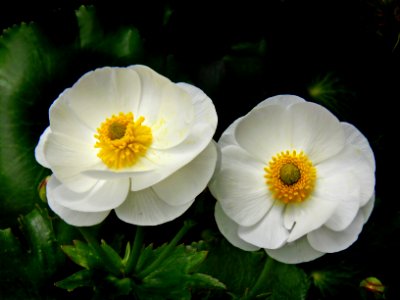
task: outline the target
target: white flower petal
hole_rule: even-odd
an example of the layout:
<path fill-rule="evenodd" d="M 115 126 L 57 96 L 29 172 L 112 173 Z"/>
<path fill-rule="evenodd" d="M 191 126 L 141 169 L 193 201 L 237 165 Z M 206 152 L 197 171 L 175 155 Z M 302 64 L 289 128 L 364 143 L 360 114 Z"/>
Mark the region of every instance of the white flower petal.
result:
<path fill-rule="evenodd" d="M 330 229 L 334 231 L 341 231 L 349 226 L 356 216 L 359 209 L 359 205 L 357 195 L 349 195 L 346 199 L 339 204 L 335 211 L 330 218 L 326 221 L 325 226 Z"/>
<path fill-rule="evenodd" d="M 255 109 L 271 105 L 273 105 L 277 104 L 285 107 L 289 107 L 291 105 L 296 103 L 305 102 L 305 100 L 297 96 L 288 94 L 287 95 L 283 94 L 285 95 L 279 95 L 271 97 L 268 98 L 261 102 L 253 108 Z"/>
<path fill-rule="evenodd" d="M 56 134 L 68 136 L 68 137 L 77 141 L 83 144 L 88 144 L 88 146 L 94 148 L 94 144 L 96 143 L 95 135 L 95 131 L 91 129 L 84 122 L 80 120 L 78 116 L 71 108 L 68 102 L 64 98 L 59 98 L 52 104 L 49 110 L 50 126 L 52 132 Z"/>
<path fill-rule="evenodd" d="M 58 179 L 70 189 L 76 192 L 84 192 L 92 188 L 97 181 L 98 180 L 81 174 L 85 170 L 90 168 L 94 165 L 98 164 L 99 161 L 94 152 L 94 149 L 89 148 L 87 144 L 78 141 L 67 136 L 56 134 L 49 132 L 47 140 L 44 150 L 46 159 L 51 168 L 51 169 Z"/>
<path fill-rule="evenodd" d="M 284 216 L 284 224 L 287 229 L 292 229 L 288 241 L 291 242 L 322 226 L 333 214 L 343 198 L 347 197 L 353 185 L 346 178 L 341 176 L 341 174 L 336 174 L 336 176 L 331 176 L 328 178 L 318 178 L 315 189 L 310 198 L 301 203 L 296 203 L 287 205 Z"/>
<path fill-rule="evenodd" d="M 209 97 L 200 89 L 192 85 L 185 83 L 177 83 L 177 85 L 188 93 L 194 106 L 194 111 L 196 123 L 202 123 L 206 124 L 210 126 L 210 130 L 209 134 L 213 135 L 217 127 L 218 119 L 215 106 Z"/>
<path fill-rule="evenodd" d="M 322 252 L 331 253 L 341 251 L 347 248 L 351 245 L 357 240 L 358 236 L 362 229 L 364 222 L 364 216 L 360 212 L 353 221 L 345 230 L 341 231 L 333 231 L 324 226 L 308 234 L 307 238 L 311 246 L 315 249 Z"/>
<path fill-rule="evenodd" d="M 157 149 L 167 149 L 179 144 L 187 137 L 190 132 L 190 129 L 194 119 L 194 112 L 193 105 L 189 96 L 186 92 L 179 88 L 171 82 L 169 86 L 164 87 L 160 96 L 161 100 L 159 104 L 157 118 L 150 126 L 152 131 L 153 139 L 151 147 Z M 154 98 L 150 98 L 147 105 L 143 103 L 141 107 L 146 107 L 146 112 L 142 113 L 146 117 L 145 113 L 148 113 L 147 109 L 151 109 L 146 106 L 153 107 L 149 105 Z"/>
<path fill-rule="evenodd" d="M 61 185 L 53 190 L 52 195 L 54 198 L 53 202 L 56 202 L 66 208 L 77 211 L 86 212 L 96 212 L 110 210 L 119 206 L 126 199 L 129 189 L 129 178 L 121 178 L 123 179 L 106 180 L 108 181 L 100 180 L 88 191 L 83 193 L 76 193 L 69 189 L 65 185 Z"/>
<path fill-rule="evenodd" d="M 278 105 L 270 105 L 258 109 L 254 109 L 249 113 L 237 124 L 235 132 L 236 140 L 240 146 L 248 152 L 254 157 L 263 162 L 268 163 L 271 158 L 279 152 L 291 149 L 291 134 L 290 130 L 291 120 L 285 107 Z"/>
<path fill-rule="evenodd" d="M 371 198 L 364 206 L 360 208 L 360 210 L 363 215 L 364 219 L 364 223 L 367 222 L 372 212 L 374 206 L 375 200 L 375 193 Z"/>
<path fill-rule="evenodd" d="M 114 114 L 133 112 L 136 118 L 138 112 L 140 99 L 142 92 L 141 81 L 136 71 L 130 68 L 104 67 L 84 74 L 72 87 L 59 96 L 60 99 L 68 102 L 71 108 L 77 115 L 82 122 L 84 122 L 95 132 L 99 125 Z"/>
<path fill-rule="evenodd" d="M 218 228 L 223 236 L 234 246 L 246 251 L 255 251 L 261 249 L 258 247 L 250 244 L 242 240 L 238 235 L 238 231 L 239 225 L 229 218 L 223 211 L 221 207 L 217 201 L 215 208 L 214 214 L 215 218 Z"/>
<path fill-rule="evenodd" d="M 153 188 L 160 198 L 170 205 L 182 205 L 196 197 L 206 188 L 209 181 L 214 172 L 217 158 L 217 151 L 215 142 L 211 142 L 195 159 L 162 181 L 153 186 Z"/>
<path fill-rule="evenodd" d="M 151 186 L 159 182 L 178 170 L 194 159 L 201 152 L 206 148 L 212 139 L 212 135 L 208 140 L 209 132 L 209 126 L 204 124 L 198 124 L 193 127 L 191 133 L 185 141 L 175 147 L 168 149 L 156 151 L 149 151 L 146 154 L 146 158 L 158 167 L 153 170 L 149 170 L 148 172 L 132 173 L 132 183 L 131 187 L 132 191 L 142 190 Z"/>
<path fill-rule="evenodd" d="M 217 119 L 215 108 L 212 102 L 201 90 L 189 85 L 179 84 L 179 89 L 187 91 L 193 98 L 192 100 L 195 110 L 195 119 L 190 129 L 190 134 L 177 146 L 167 149 L 157 149 L 150 147 L 145 156 L 138 161 L 134 166 L 113 172 L 101 166 L 85 171 L 86 174 L 95 178 L 99 178 L 103 179 L 110 178 L 114 178 L 114 176 L 130 176 L 132 180 L 131 190 L 135 191 L 144 189 L 158 183 L 190 162 L 202 151 L 208 146 L 216 129 Z"/>
<path fill-rule="evenodd" d="M 277 249 L 265 249 L 267 254 L 274 259 L 283 263 L 291 264 L 295 264 L 312 261 L 324 255 L 325 253 L 318 251 L 311 247 L 306 237 L 304 237 L 290 243 L 286 244 L 282 247 Z"/>
<path fill-rule="evenodd" d="M 115 209 L 118 218 L 128 223 L 137 225 L 148 226 L 157 225 L 165 223 L 175 219 L 182 215 L 193 203 L 194 199 L 182 205 L 178 206 L 177 205 L 173 206 L 169 205 L 159 198 L 152 188 L 149 188 L 144 190 L 135 192 L 130 192 L 127 197 L 124 203 Z"/>
<path fill-rule="evenodd" d="M 364 135 L 354 126 L 353 125 L 348 123 L 342 122 L 342 126 L 344 130 L 346 138 L 346 142 L 348 145 L 352 145 L 354 147 L 364 155 L 367 160 L 370 164 L 374 172 L 376 167 L 375 162 L 374 154 L 370 145 L 368 141 Z"/>
<path fill-rule="evenodd" d="M 303 150 L 314 164 L 316 164 L 336 154 L 343 149 L 345 142 L 344 130 L 336 117 L 322 106 L 309 102 L 292 104 L 289 108 L 290 113 L 287 117 L 291 120 L 292 142 L 292 148 L 299 150 Z M 284 123 L 281 120 L 278 124 Z"/>
<path fill-rule="evenodd" d="M 47 127 L 40 137 L 39 141 L 36 147 L 35 148 L 35 157 L 36 161 L 44 167 L 46 168 L 50 168 L 50 166 L 46 159 L 45 152 L 45 145 L 47 141 L 48 137 L 48 136 L 51 131 L 50 127 Z"/>
<path fill-rule="evenodd" d="M 250 244 L 263 248 L 274 249 L 281 247 L 286 241 L 289 235 L 289 231 L 284 227 L 283 222 L 283 211 L 285 207 L 284 205 L 279 203 L 275 203 L 265 216 L 259 222 L 252 226 L 248 227 L 240 226 L 238 233 L 239 237 Z"/>
<path fill-rule="evenodd" d="M 341 176 L 347 176 L 353 185 L 351 192 L 353 196 L 356 189 L 359 195 L 357 195 L 359 206 L 364 206 L 374 193 L 375 183 L 375 173 L 363 154 L 351 145 L 346 145 L 344 149 L 336 155 L 327 160 L 324 161 L 317 165 L 317 172 L 319 177 L 328 177 L 332 174 L 344 174 Z"/>
<path fill-rule="evenodd" d="M 270 209 L 274 202 L 271 198 L 264 180 L 264 175 L 263 164 L 255 160 L 239 147 L 231 146 L 223 149 L 221 170 L 212 180 L 209 185 L 209 188 L 214 197 L 219 201 L 225 213 L 237 223 L 244 226 L 251 226 L 258 222 L 266 213 Z"/>
<path fill-rule="evenodd" d="M 49 207 L 62 219 L 67 223 L 74 226 L 90 226 L 95 225 L 100 223 L 107 217 L 111 210 L 102 211 L 98 212 L 85 212 L 75 211 L 62 206 L 56 201 L 54 201 L 55 197 L 54 198 L 52 194 L 54 190 L 58 188 L 61 184 L 53 174 L 49 180 L 46 187 L 48 202 Z"/>
<path fill-rule="evenodd" d="M 337 160 L 330 159 L 329 164 L 334 164 L 334 168 L 338 169 L 331 172 L 326 172 L 326 168 L 325 166 L 329 162 L 325 161 L 320 164 L 317 172 L 319 176 L 321 184 L 325 182 L 336 181 L 335 177 L 340 179 L 337 183 L 337 188 L 342 190 L 337 192 L 337 200 L 339 204 L 330 218 L 323 224 L 330 229 L 336 231 L 341 231 L 347 228 L 357 215 L 360 205 L 360 198 L 362 186 L 360 184 L 357 178 L 350 172 L 345 171 L 350 163 L 352 161 L 344 162 L 339 159 Z M 332 175 L 333 179 L 329 179 Z M 336 166 L 334 162 L 337 162 Z"/>
<path fill-rule="evenodd" d="M 237 119 L 232 123 L 228 126 L 228 127 L 222 134 L 218 142 L 219 147 L 222 148 L 233 145 L 238 145 L 238 144 L 236 140 L 235 133 L 237 125 L 240 123 L 243 118 L 244 117 L 242 117 Z"/>

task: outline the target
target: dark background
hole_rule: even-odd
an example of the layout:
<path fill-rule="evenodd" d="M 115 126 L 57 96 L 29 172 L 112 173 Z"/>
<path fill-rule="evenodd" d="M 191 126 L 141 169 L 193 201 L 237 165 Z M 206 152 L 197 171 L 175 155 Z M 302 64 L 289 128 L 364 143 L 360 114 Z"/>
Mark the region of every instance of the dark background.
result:
<path fill-rule="evenodd" d="M 0 11 L 0 28 L 4 29 L 21 22 L 37 22 L 60 46 L 73 42 L 76 38 L 78 29 L 75 19 L 75 11 L 81 5 L 95 5 L 102 26 L 111 30 L 123 25 L 137 27 L 143 39 L 147 56 L 164 57 L 164 66 L 159 71 L 173 80 L 189 81 L 200 87 L 213 99 L 219 114 L 219 124 L 215 138 L 235 119 L 244 114 L 260 101 L 270 96 L 287 93 L 296 94 L 310 101 L 318 101 L 310 96 L 308 87 L 317 78 L 331 73 L 346 91 L 337 93 L 332 107 L 325 103 L 340 119 L 356 125 L 369 139 L 376 155 L 378 168 L 377 191 L 382 198 L 393 198 L 390 190 L 396 183 L 395 174 L 398 163 L 395 157 L 398 133 L 394 132 L 398 115 L 396 106 L 400 100 L 399 47 L 395 47 L 400 29 L 400 5 L 398 0 L 300 1 L 284 0 L 228 2 L 224 4 L 210 1 L 87 1 L 12 2 Z"/>
<path fill-rule="evenodd" d="M 81 5 L 95 5 L 102 26 L 111 31 L 121 25 L 135 26 L 139 31 L 143 40 L 147 59 L 144 63 L 158 65 L 158 71 L 176 81 L 188 81 L 202 88 L 214 101 L 220 119 L 215 140 L 230 123 L 247 112 L 265 98 L 279 94 L 296 94 L 310 101 L 319 102 L 332 110 L 340 120 L 354 124 L 369 140 L 374 151 L 377 163 L 376 206 L 367 229 L 369 240 L 363 239 L 353 247 L 355 262 L 360 252 L 364 255 L 371 255 L 370 266 L 366 266 L 375 276 L 379 275 L 391 285 L 395 285 L 399 278 L 389 277 L 389 266 L 396 272 L 400 266 L 398 255 L 400 248 L 398 235 L 400 227 L 399 220 L 400 202 L 397 190 L 399 172 L 398 145 L 398 104 L 400 100 L 400 45 L 395 47 L 400 31 L 400 3 L 394 0 L 305 1 L 285 0 L 227 2 L 226 6 L 216 1 L 88 1 L 11 2 L 0 10 L 0 28 L 6 29 L 14 24 L 36 22 L 60 46 L 75 42 L 78 30 L 75 18 L 75 10 Z M 331 73 L 338 83 L 334 103 L 324 103 L 311 97 L 309 89 L 312 81 Z M 382 246 L 370 254 L 368 245 L 380 242 Z M 155 64 L 151 57 L 163 58 L 163 64 Z M 86 60 L 82 60 L 77 68 L 85 69 Z"/>

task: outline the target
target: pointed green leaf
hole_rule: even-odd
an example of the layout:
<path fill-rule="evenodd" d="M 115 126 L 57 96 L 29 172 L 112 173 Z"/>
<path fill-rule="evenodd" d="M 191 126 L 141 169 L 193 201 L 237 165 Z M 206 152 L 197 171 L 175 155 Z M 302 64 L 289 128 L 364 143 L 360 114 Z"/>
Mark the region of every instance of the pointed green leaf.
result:
<path fill-rule="evenodd" d="M 89 270 L 97 267 L 101 266 L 101 260 L 99 256 L 93 250 L 89 245 L 85 243 L 75 239 L 73 247 L 70 245 L 62 246 L 62 250 L 66 253 L 69 258 L 77 264 Z"/>
<path fill-rule="evenodd" d="M 197 270 L 208 254 L 206 251 L 199 251 L 191 246 L 179 245 L 173 251 L 157 268 L 143 279 L 142 289 L 151 290 L 153 294 L 163 294 L 168 293 L 169 297 L 175 297 L 185 299 L 190 299 L 191 291 L 202 288 L 213 289 L 224 289 L 225 285 L 209 275 L 197 273 Z"/>
<path fill-rule="evenodd" d="M 102 40 L 103 34 L 101 28 L 96 16 L 96 12 L 94 6 L 82 6 L 75 12 L 79 28 L 79 33 L 80 47 L 83 48 L 95 45 L 97 43 Z"/>
<path fill-rule="evenodd" d="M 129 259 L 131 253 L 131 249 L 129 241 L 126 245 L 124 256 L 122 259 L 122 263 L 125 267 Z"/>
<path fill-rule="evenodd" d="M 93 274 L 91 270 L 81 270 L 62 280 L 55 283 L 55 286 L 71 291 L 79 287 L 92 286 L 93 286 L 92 276 Z"/>
<path fill-rule="evenodd" d="M 113 264 L 113 269 L 119 270 L 122 271 L 123 267 L 123 265 L 121 257 L 119 255 L 113 248 L 106 244 L 106 243 L 103 239 L 101 242 L 101 247 L 108 258 L 108 262 L 112 264 Z"/>

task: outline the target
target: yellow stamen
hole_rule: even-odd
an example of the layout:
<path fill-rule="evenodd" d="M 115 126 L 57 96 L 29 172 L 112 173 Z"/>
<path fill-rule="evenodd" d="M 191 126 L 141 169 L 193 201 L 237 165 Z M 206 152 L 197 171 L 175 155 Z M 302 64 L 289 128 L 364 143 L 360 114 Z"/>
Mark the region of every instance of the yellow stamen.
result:
<path fill-rule="evenodd" d="M 285 203 L 297 203 L 305 201 L 313 191 L 315 186 L 316 176 L 316 170 L 312 163 L 303 152 L 297 153 L 294 149 L 292 152 L 288 151 L 284 151 L 279 153 L 272 158 L 268 166 L 264 168 L 265 172 L 266 183 L 274 198 Z"/>
<path fill-rule="evenodd" d="M 112 117 L 106 119 L 97 130 L 95 137 L 98 140 L 94 146 L 95 148 L 99 148 L 98 157 L 111 169 L 115 169 L 115 170 L 133 166 L 140 157 L 144 156 L 152 142 L 152 134 L 151 130 L 148 126 L 142 125 L 144 117 L 140 116 L 135 122 L 134 119 L 133 113 L 124 113 L 120 112 L 119 115 L 112 115 Z"/>

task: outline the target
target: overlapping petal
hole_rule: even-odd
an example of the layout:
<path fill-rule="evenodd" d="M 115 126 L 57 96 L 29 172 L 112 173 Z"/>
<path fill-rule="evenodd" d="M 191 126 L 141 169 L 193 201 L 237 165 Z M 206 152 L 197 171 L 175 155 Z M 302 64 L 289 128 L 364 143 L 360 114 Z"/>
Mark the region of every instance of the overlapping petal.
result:
<path fill-rule="evenodd" d="M 211 99 L 197 87 L 184 83 L 175 84 L 167 78 L 142 65 L 136 65 L 125 68 L 119 67 L 105 67 L 86 73 L 72 87 L 67 89 L 55 100 L 50 109 L 50 126 L 43 134 L 35 150 L 35 155 L 39 163 L 52 170 L 54 178 L 48 192 L 49 204 L 57 214 L 71 224 L 86 226 L 100 223 L 113 208 L 120 218 L 130 223 L 144 225 L 156 225 L 175 219 L 187 210 L 199 194 L 204 190 L 214 171 L 218 153 L 212 138 L 217 126 L 217 115 Z M 140 157 L 131 165 L 127 164 L 117 168 L 112 167 L 99 156 L 98 133 L 114 141 L 114 136 L 107 137 L 106 131 L 97 131 L 102 126 L 122 125 L 118 123 L 103 123 L 107 120 L 121 120 L 115 116 L 133 114 L 134 121 L 141 117 L 145 118 L 141 126 L 146 126 L 151 134 L 151 141 L 144 152 L 140 152 Z M 116 155 L 114 159 L 120 159 L 119 153 L 133 155 L 132 152 L 119 152 L 107 149 L 107 155 Z M 127 143 L 137 143 L 134 136 L 129 136 Z M 133 144 L 121 144 L 117 147 L 137 146 Z"/>
<path fill-rule="evenodd" d="M 265 249 L 266 253 L 273 258 L 281 262 L 289 264 L 295 264 L 307 262 L 314 260 L 324 255 L 324 252 L 318 251 L 311 246 L 308 241 L 307 237 L 303 237 L 295 241 L 286 244 L 280 248 L 276 249 Z"/>
<path fill-rule="evenodd" d="M 215 213 L 214 211 L 216 221 L 218 228 L 223 235 L 231 244 L 243 250 L 248 251 L 255 251 L 261 248 L 246 242 L 238 236 L 239 225 L 227 216 L 222 209 L 219 203 L 217 201 L 215 208 Z"/>
<path fill-rule="evenodd" d="M 209 186 L 211 192 L 219 202 L 225 213 L 237 223 L 244 226 L 251 226 L 258 222 L 267 212 L 270 209 L 274 202 L 268 193 L 263 176 L 263 164 L 253 158 L 245 151 L 235 146 L 231 146 L 222 150 L 222 156 L 221 169 L 218 176 L 213 179 Z"/>
<path fill-rule="evenodd" d="M 110 210 L 101 211 L 93 212 L 82 212 L 78 210 L 74 210 L 67 208 L 63 206 L 58 203 L 56 197 L 53 196 L 53 191 L 57 189 L 61 184 L 53 174 L 50 178 L 47 184 L 47 194 L 49 207 L 59 216 L 67 223 L 74 226 L 89 226 L 100 223 L 110 214 Z"/>
<path fill-rule="evenodd" d="M 138 225 L 159 225 L 175 219 L 180 216 L 191 206 L 195 199 L 192 199 L 181 205 L 170 205 L 163 201 L 151 187 L 137 192 L 130 192 L 124 202 L 120 206 L 115 209 L 117 216 L 122 220 L 128 223 Z"/>
<path fill-rule="evenodd" d="M 261 247 L 272 257 L 284 263 L 300 263 L 316 259 L 324 254 L 344 250 L 356 241 L 373 208 L 375 181 L 375 162 L 373 153 L 367 139 L 352 125 L 340 122 L 334 115 L 318 104 L 307 102 L 300 97 L 289 95 L 279 95 L 262 101 L 247 114 L 234 121 L 222 134 L 219 143 L 221 150 L 221 160 L 220 165 L 209 185 L 211 192 L 217 200 L 215 215 L 218 227 L 224 236 L 234 245 L 244 250 L 253 250 Z M 301 184 L 291 187 L 292 183 L 285 182 L 284 175 L 303 180 Z"/>
<path fill-rule="evenodd" d="M 153 189 L 158 196 L 166 203 L 173 206 L 177 205 L 178 206 L 182 205 L 193 199 L 205 189 L 213 174 L 217 159 L 217 147 L 214 142 L 210 142 L 206 149 L 201 152 L 195 159 L 162 181 L 154 185 Z"/>

